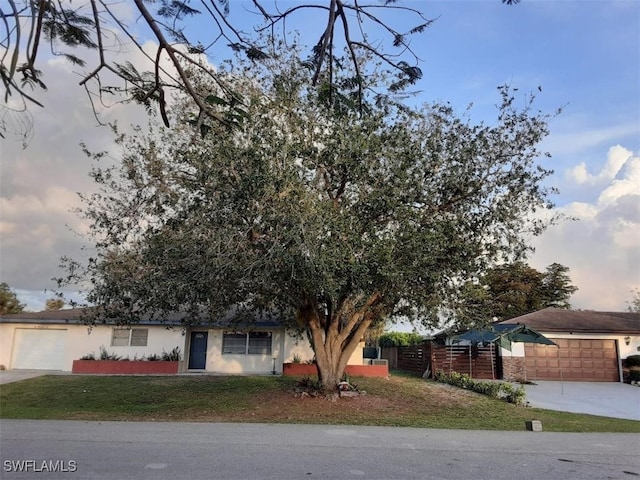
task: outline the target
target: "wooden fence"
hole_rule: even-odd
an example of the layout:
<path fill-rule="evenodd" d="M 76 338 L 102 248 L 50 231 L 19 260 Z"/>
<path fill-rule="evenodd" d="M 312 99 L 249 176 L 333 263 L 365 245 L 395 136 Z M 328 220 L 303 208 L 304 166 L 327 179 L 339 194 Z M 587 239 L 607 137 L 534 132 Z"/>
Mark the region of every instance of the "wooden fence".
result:
<path fill-rule="evenodd" d="M 428 368 L 430 377 L 436 371 L 440 370 L 446 373 L 455 372 L 469 374 L 472 378 L 481 379 L 495 379 L 502 378 L 496 350 L 493 345 L 485 347 L 476 347 L 459 345 L 447 346 L 426 343 L 418 346 L 394 347 L 386 347 L 381 349 L 381 357 L 388 360 L 389 369 L 397 369 L 423 375 Z"/>
<path fill-rule="evenodd" d="M 430 365 L 431 346 L 429 342 L 421 345 L 412 346 L 381 348 L 381 358 L 388 359 L 389 369 L 397 369 L 411 372 L 422 376 Z"/>
<path fill-rule="evenodd" d="M 398 369 L 398 358 L 397 347 L 380 347 L 380 358 L 388 360 L 388 365 L 389 369 Z"/>
<path fill-rule="evenodd" d="M 431 354 L 431 368 L 432 372 L 441 371 L 448 373 L 455 372 L 469 374 L 472 378 L 481 379 L 495 379 L 500 378 L 495 347 L 491 344 L 486 347 L 462 345 L 433 346 Z"/>

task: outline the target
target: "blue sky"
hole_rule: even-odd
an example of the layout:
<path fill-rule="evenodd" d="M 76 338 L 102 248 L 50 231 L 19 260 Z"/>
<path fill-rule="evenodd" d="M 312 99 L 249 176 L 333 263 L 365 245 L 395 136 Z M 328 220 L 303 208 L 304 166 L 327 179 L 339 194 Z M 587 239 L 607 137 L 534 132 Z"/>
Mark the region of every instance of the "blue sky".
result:
<path fill-rule="evenodd" d="M 412 38 L 412 45 L 422 61 L 423 78 L 416 87 L 421 92 L 416 101 L 448 101 L 461 110 L 473 102 L 472 118 L 491 120 L 494 104 L 498 102 L 496 86 L 508 83 L 523 93 L 540 89 L 537 106 L 549 114 L 561 106 L 564 112 L 551 122 L 551 133 L 542 146 L 554 156 L 544 165 L 556 171 L 550 182 L 562 192 L 554 199 L 560 212 L 579 218 L 549 229 L 542 237 L 530 240 L 537 250 L 529 262 L 540 271 L 554 261 L 570 267 L 572 280 L 580 288 L 571 301 L 577 309 L 624 310 L 632 289 L 640 287 L 640 2 L 633 0 L 605 1 L 542 1 L 524 0 L 516 6 L 504 6 L 499 0 L 430 2 L 413 0 L 401 4 L 422 10 L 427 18 L 438 18 L 428 30 Z M 108 132 L 96 126 L 73 68 L 55 59 L 44 68 L 49 80 L 49 93 L 42 98 L 48 108 L 34 112 L 36 133 L 26 151 L 13 139 L 0 140 L 0 280 L 9 283 L 32 311 L 42 308 L 54 285 L 50 279 L 60 274 L 57 260 L 64 255 L 79 256 L 83 241 L 68 228 L 83 232 L 84 224 L 68 211 L 78 205 L 75 193 L 93 188 L 87 176 L 90 166 L 77 145 L 83 140 L 97 149 L 110 147 Z M 318 13 L 293 18 L 289 24 L 312 42 L 319 33 Z M 142 112 L 131 107 L 120 106 L 104 112 L 106 118 L 129 122 L 145 122 Z M 255 17 L 247 13 L 250 2 L 231 0 L 231 22 L 251 22 Z M 414 23 L 401 14 L 394 19 L 399 30 Z M 277 4 L 284 8 L 294 3 L 281 1 Z"/>

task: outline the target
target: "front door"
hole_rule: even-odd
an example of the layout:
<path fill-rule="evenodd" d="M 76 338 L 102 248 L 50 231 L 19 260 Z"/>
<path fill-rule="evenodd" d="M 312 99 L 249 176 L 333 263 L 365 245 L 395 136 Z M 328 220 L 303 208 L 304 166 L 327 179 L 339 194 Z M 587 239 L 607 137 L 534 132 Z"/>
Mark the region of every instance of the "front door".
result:
<path fill-rule="evenodd" d="M 206 357 L 208 332 L 191 332 L 190 343 L 189 363 L 188 368 L 191 369 L 205 369 L 206 365 Z"/>

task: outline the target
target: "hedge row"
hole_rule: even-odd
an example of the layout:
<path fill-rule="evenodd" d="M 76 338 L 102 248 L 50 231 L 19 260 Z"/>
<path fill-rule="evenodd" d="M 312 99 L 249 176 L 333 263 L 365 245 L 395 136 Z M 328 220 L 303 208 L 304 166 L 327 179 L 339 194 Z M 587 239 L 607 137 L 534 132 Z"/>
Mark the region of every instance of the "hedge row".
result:
<path fill-rule="evenodd" d="M 518 388 L 509 383 L 481 381 L 472 379 L 468 374 L 454 372 L 447 374 L 441 371 L 437 371 L 434 376 L 434 380 L 441 383 L 445 383 L 482 394 L 517 405 L 522 405 L 525 403 L 526 393 L 524 388 L 521 384 Z"/>

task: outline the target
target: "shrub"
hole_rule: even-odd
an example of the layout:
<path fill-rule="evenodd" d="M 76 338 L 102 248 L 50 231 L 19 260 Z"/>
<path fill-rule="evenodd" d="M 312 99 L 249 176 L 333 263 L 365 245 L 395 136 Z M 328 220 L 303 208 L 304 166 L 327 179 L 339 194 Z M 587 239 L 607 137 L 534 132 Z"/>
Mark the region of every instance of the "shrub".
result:
<path fill-rule="evenodd" d="M 179 347 L 175 347 L 174 349 L 169 352 L 165 352 L 163 348 L 163 351 L 161 357 L 162 361 L 180 361 L 181 359 L 180 349 Z"/>
<path fill-rule="evenodd" d="M 625 372 L 624 373 L 624 382 L 627 383 L 636 382 L 640 382 L 640 368 L 632 368 Z"/>
<path fill-rule="evenodd" d="M 501 387 L 501 383 L 491 382 L 476 382 L 474 386 L 473 390 L 477 392 L 494 398 L 498 398 Z"/>
<path fill-rule="evenodd" d="M 138 359 L 136 354 L 133 359 L 135 361 L 180 361 L 181 357 L 180 348 L 176 347 L 169 352 L 163 350 L 162 354 L 151 354 L 146 357 L 144 355 Z M 106 350 L 104 346 L 100 346 L 100 353 L 98 357 L 93 353 L 87 354 L 80 358 L 80 360 L 101 360 L 124 361 L 130 361 L 129 357 L 123 357 L 114 353 L 111 353 Z"/>
<path fill-rule="evenodd" d="M 498 392 L 498 398 L 502 399 L 510 403 L 517 405 L 521 405 L 525 403 L 526 393 L 524 388 L 521 384 L 518 388 L 515 388 L 513 384 L 509 383 L 499 383 L 498 385 L 501 387 Z"/>
<path fill-rule="evenodd" d="M 313 380 L 310 376 L 306 376 L 296 382 L 295 389 L 296 393 L 305 393 L 315 397 L 318 395 L 322 388 L 322 383 L 318 380 Z"/>
<path fill-rule="evenodd" d="M 106 350 L 104 346 L 100 346 L 100 354 L 99 359 L 102 360 L 113 360 L 117 361 L 118 360 L 122 360 L 121 356 L 118 355 L 114 353 L 110 353 Z"/>
<path fill-rule="evenodd" d="M 434 380 L 441 383 L 445 383 L 482 394 L 517 405 L 524 404 L 526 395 L 525 388 L 521 385 L 517 388 L 510 383 L 480 381 L 472 379 L 469 375 L 456 372 L 447 374 L 442 371 L 437 371 L 434 375 Z"/>
<path fill-rule="evenodd" d="M 303 363 L 300 355 L 298 354 L 294 354 L 292 359 L 292 363 L 297 364 Z"/>
<path fill-rule="evenodd" d="M 623 362 L 626 367 L 635 367 L 640 366 L 640 355 L 631 355 L 624 359 Z"/>

